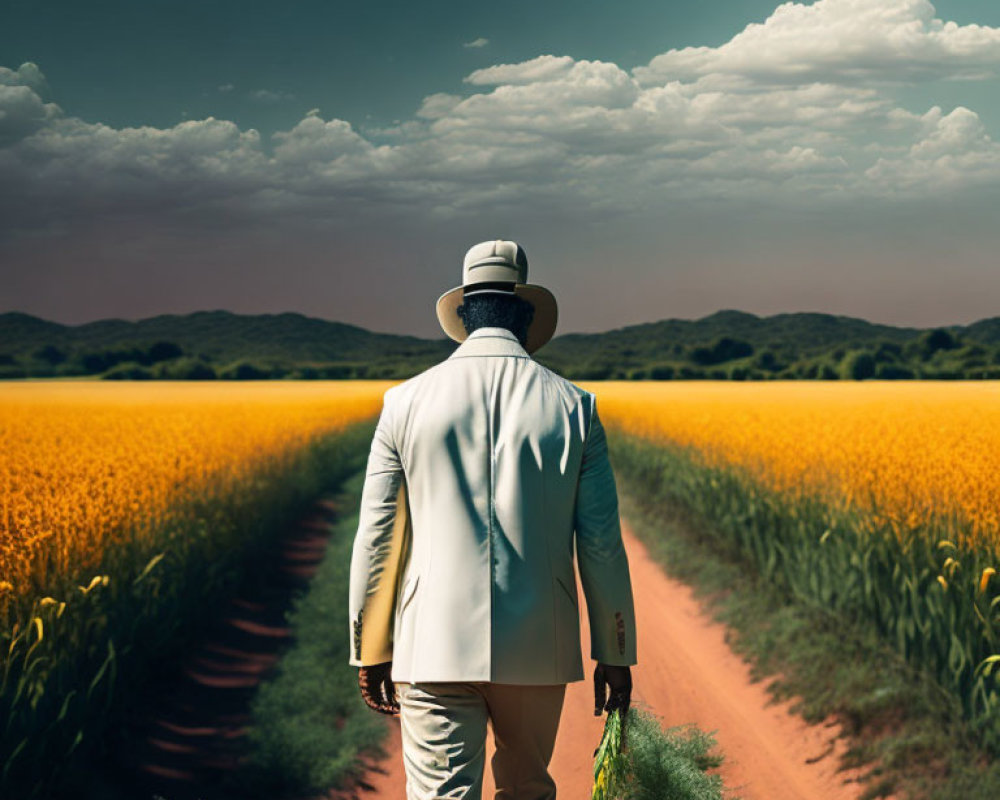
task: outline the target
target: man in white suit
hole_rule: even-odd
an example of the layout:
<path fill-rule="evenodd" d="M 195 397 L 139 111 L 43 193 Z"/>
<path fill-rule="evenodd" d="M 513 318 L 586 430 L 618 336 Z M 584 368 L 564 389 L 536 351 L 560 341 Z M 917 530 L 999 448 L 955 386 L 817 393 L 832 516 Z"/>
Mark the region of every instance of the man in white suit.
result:
<path fill-rule="evenodd" d="M 400 714 L 408 800 L 481 797 L 487 720 L 492 724 L 497 749 L 492 764 L 498 800 L 547 800 L 557 796 L 548 770 L 567 682 L 584 679 L 574 551 L 587 604 L 594 661 L 595 715 L 616 708 L 627 713 L 631 690 L 630 666 L 636 663 L 635 619 L 628 563 L 621 537 L 616 488 L 594 395 L 538 364 L 529 355 L 552 338 L 558 309 L 549 290 L 527 282 L 527 258 L 517 242 L 482 242 L 468 250 L 463 267 L 463 284 L 440 296 L 436 309 L 442 328 L 460 345 L 448 359 L 387 391 L 371 448 L 351 566 L 350 591 L 351 664 L 359 667 L 361 692 L 373 710 Z M 589 768 L 588 754 L 581 753 L 581 768 Z"/>

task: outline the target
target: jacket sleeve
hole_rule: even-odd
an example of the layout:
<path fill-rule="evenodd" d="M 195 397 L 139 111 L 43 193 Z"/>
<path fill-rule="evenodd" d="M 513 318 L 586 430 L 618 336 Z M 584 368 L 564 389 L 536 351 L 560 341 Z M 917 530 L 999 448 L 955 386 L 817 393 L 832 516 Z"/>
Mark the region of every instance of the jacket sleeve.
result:
<path fill-rule="evenodd" d="M 589 429 L 585 443 L 577 492 L 574 519 L 578 565 L 587 606 L 591 635 L 591 657 L 598 662 L 610 665 L 624 666 L 637 664 L 634 604 L 627 557 L 622 540 L 615 481 L 609 460 L 605 431 L 597 412 L 596 399 L 591 395 Z"/>
<path fill-rule="evenodd" d="M 382 410 L 372 441 L 360 503 L 358 528 L 353 545 L 349 586 L 350 664 L 354 666 L 367 666 L 392 660 L 392 636 L 396 600 L 403 563 L 408 554 L 410 526 L 405 477 L 394 436 L 390 391 L 384 397 Z"/>

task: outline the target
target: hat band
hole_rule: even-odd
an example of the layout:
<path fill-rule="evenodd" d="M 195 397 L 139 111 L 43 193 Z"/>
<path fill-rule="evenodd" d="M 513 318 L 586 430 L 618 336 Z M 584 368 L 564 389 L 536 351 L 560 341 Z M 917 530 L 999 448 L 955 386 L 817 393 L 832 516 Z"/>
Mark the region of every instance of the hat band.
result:
<path fill-rule="evenodd" d="M 467 296 L 479 292 L 500 292 L 514 295 L 516 282 L 495 281 L 493 282 L 482 282 L 463 286 L 463 296 Z"/>

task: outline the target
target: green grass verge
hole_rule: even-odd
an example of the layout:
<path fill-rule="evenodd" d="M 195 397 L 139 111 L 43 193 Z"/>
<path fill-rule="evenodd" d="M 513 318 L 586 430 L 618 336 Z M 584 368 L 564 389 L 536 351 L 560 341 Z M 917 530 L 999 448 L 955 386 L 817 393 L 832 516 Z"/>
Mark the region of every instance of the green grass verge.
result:
<path fill-rule="evenodd" d="M 363 470 L 345 483 L 336 503 L 347 512 L 335 522 L 326 553 L 306 593 L 296 600 L 287 616 L 295 643 L 282 658 L 273 676 L 259 687 L 252 704 L 252 722 L 248 736 L 251 746 L 249 764 L 240 778 L 242 787 L 255 796 L 320 793 L 343 785 L 346 780 L 360 773 L 363 754 L 382 754 L 381 744 L 388 731 L 387 718 L 368 709 L 357 687 L 357 669 L 349 665 L 347 607 L 351 554 L 358 523 L 358 508 L 364 480 Z"/>
<path fill-rule="evenodd" d="M 983 726 L 997 720 L 971 722 L 955 693 L 942 688 L 935 671 L 914 664 L 869 616 L 818 601 L 790 582 L 782 559 L 758 559 L 761 550 L 739 534 L 738 527 L 758 526 L 761 538 L 771 531 L 807 547 L 807 539 L 790 533 L 776 506 L 765 495 L 741 496 L 724 472 L 697 467 L 686 455 L 615 433 L 608 438 L 620 490 L 622 514 L 668 573 L 692 585 L 704 603 L 731 629 L 733 648 L 751 661 L 756 678 L 770 677 L 769 689 L 777 699 L 797 698 L 796 710 L 812 723 L 837 718 L 849 738 L 850 747 L 843 767 L 866 766 L 865 798 L 888 796 L 949 800 L 984 800 L 1000 796 L 1000 766 L 983 740 Z"/>
<path fill-rule="evenodd" d="M 153 539 L 140 544 L 126 535 L 106 552 L 97 572 L 110 578 L 82 593 L 77 587 L 81 576 L 63 576 L 62 584 L 38 588 L 66 604 L 34 602 L 29 608 L 18 609 L 0 630 L 0 797 L 22 800 L 79 794 L 87 783 L 89 766 L 108 757 L 108 732 L 119 728 L 130 703 L 159 672 L 172 670 L 188 642 L 196 638 L 210 617 L 202 612 L 258 578 L 258 567 L 267 562 L 269 550 L 287 525 L 299 519 L 314 499 L 363 466 L 375 422 L 369 419 L 320 440 L 291 457 L 270 463 L 229 492 L 204 492 L 186 500 L 184 522 L 155 532 Z"/>

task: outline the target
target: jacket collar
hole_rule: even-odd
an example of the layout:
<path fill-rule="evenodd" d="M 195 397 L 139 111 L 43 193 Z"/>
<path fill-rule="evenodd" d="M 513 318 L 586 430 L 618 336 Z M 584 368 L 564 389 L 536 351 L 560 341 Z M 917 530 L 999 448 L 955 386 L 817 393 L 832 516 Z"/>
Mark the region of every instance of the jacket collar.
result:
<path fill-rule="evenodd" d="M 515 335 L 507 329 L 498 327 L 483 327 L 472 332 L 449 357 L 449 359 L 473 356 L 509 356 L 531 358 L 522 346 Z"/>

